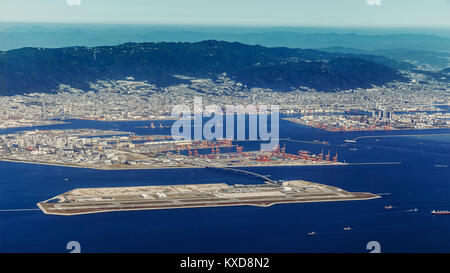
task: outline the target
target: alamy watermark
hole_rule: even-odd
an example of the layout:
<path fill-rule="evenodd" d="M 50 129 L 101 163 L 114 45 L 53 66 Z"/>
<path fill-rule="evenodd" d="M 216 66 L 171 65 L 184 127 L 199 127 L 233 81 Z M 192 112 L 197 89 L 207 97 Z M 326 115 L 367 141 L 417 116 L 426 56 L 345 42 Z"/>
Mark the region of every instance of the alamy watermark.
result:
<path fill-rule="evenodd" d="M 232 140 L 252 140 L 271 141 L 268 143 L 261 143 L 260 150 L 271 150 L 278 145 L 279 139 L 279 105 L 270 105 L 270 112 L 266 105 L 249 105 L 245 106 L 241 105 L 227 105 L 223 108 L 213 104 L 203 107 L 202 101 L 202 97 L 194 97 L 193 110 L 187 105 L 175 105 L 172 109 L 171 116 L 178 119 L 173 123 L 171 130 L 172 139 L 181 140 L 217 140 L 226 138 Z M 269 130 L 269 116 L 270 118 L 270 133 Z M 248 131 L 247 127 L 247 116 L 248 118 Z M 248 139 L 246 136 L 248 132 Z M 205 123 L 202 121 L 207 120 Z"/>
<path fill-rule="evenodd" d="M 67 5 L 72 6 L 80 6 L 81 4 L 81 0 L 66 0 Z"/>
<path fill-rule="evenodd" d="M 77 241 L 69 241 L 66 246 L 67 251 L 68 250 L 71 250 L 70 253 L 81 253 L 81 244 Z"/>
<path fill-rule="evenodd" d="M 367 250 L 371 250 L 370 253 L 381 253 L 381 244 L 377 241 L 371 241 L 367 243 L 366 248 Z"/>

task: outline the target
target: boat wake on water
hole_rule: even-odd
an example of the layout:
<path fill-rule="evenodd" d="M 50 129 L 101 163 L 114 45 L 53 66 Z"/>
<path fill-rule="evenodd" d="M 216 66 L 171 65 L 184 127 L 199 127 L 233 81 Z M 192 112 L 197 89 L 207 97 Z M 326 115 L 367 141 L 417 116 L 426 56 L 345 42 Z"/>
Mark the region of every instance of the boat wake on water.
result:
<path fill-rule="evenodd" d="M 386 210 L 389 211 L 390 214 L 406 213 L 413 212 L 417 212 L 420 210 L 417 208 L 410 209 L 404 210 L 395 210 L 393 211 L 391 210 L 397 208 L 395 207 L 391 207 L 387 208 L 385 207 Z"/>
<path fill-rule="evenodd" d="M 327 231 L 321 231 L 317 232 L 317 231 L 308 232 L 308 235 L 312 236 L 313 235 L 325 235 L 340 234 L 343 232 L 370 232 L 378 230 L 381 228 L 385 228 L 387 229 L 393 227 L 395 227 L 395 225 L 378 225 L 380 226 L 363 227 L 365 226 L 353 227 L 346 227 L 341 230 Z M 388 214 L 396 214 L 407 213 L 418 212 L 419 210 L 418 208 L 396 211 L 390 211 L 390 209 L 394 209 L 396 208 L 390 206 Z M 436 214 L 441 214 L 441 212 L 446 212 L 444 213 L 450 214 L 450 211 L 435 211 L 431 213 Z M 381 212 L 372 213 L 371 216 L 380 215 L 384 213 L 380 211 Z M 385 193 L 385 195 L 389 194 L 391 193 Z"/>

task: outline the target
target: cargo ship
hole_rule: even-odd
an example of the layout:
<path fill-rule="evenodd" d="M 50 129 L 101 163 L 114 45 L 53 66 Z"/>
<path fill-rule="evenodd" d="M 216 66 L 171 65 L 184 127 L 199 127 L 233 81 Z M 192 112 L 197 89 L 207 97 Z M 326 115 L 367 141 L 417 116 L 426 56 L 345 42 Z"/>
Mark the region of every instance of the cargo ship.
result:
<path fill-rule="evenodd" d="M 445 215 L 450 214 L 450 211 L 446 210 L 432 210 L 431 213 L 437 215 Z"/>

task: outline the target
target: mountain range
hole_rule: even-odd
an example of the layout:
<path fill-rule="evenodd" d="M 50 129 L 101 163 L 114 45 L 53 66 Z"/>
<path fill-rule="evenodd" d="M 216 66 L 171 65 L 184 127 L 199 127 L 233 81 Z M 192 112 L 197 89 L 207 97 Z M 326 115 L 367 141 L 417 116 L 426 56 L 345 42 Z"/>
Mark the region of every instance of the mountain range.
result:
<path fill-rule="evenodd" d="M 288 91 L 301 85 L 326 92 L 360 87 L 365 88 L 394 81 L 402 81 L 406 78 L 397 70 L 411 68 L 410 64 L 384 57 L 364 54 L 333 53 L 309 49 L 294 49 L 282 47 L 269 48 L 257 45 L 247 45 L 242 43 L 209 40 L 194 43 L 184 42 L 128 43 L 115 46 L 46 48 L 23 48 L 0 52 L 0 95 L 12 95 L 33 92 L 54 92 L 61 83 L 85 90 L 89 90 L 89 83 L 98 80 L 119 80 L 131 76 L 138 80 L 153 83 L 161 87 L 181 83 L 182 79 L 172 77 L 176 74 L 204 78 L 213 78 L 225 72 L 232 78 L 250 87 L 260 87 L 283 91 Z"/>
<path fill-rule="evenodd" d="M 128 42 L 199 42 L 205 40 L 218 40 L 271 47 L 308 48 L 317 49 L 331 47 L 338 47 L 355 48 L 363 50 L 380 50 L 401 49 L 421 51 L 450 52 L 450 31 L 445 29 L 423 29 L 417 34 L 414 29 L 372 29 L 306 28 L 260 28 L 254 27 L 248 28 L 240 27 L 236 28 L 228 27 L 161 26 L 141 25 L 65 25 L 61 26 L 49 25 L 29 25 L 25 24 L 15 25 L 0 25 L 0 50 L 7 50 L 25 47 L 63 47 L 75 45 L 92 47 L 106 45 L 116 45 Z"/>

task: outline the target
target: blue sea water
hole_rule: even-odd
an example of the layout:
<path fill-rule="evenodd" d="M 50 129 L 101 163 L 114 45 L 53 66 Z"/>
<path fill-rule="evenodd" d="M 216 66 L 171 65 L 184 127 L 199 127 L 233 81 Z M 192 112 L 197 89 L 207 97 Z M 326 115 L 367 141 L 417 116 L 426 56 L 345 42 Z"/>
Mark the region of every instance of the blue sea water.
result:
<path fill-rule="evenodd" d="M 16 212 L 0 211 L 0 252 L 68 252 L 66 246 L 69 241 L 79 241 L 82 252 L 370 252 L 366 248 L 368 241 L 379 241 L 382 252 L 450 252 L 450 216 L 434 216 L 429 212 L 433 209 L 450 209 L 450 130 L 425 130 L 370 132 L 344 132 L 330 133 L 281 120 L 280 125 L 280 136 L 305 142 L 286 141 L 286 151 L 294 153 L 300 149 L 318 153 L 322 150 L 339 154 L 339 159 L 348 162 L 401 162 L 401 164 L 375 165 L 274 167 L 245 168 L 259 173 L 271 175 L 273 179 L 302 179 L 336 186 L 348 190 L 383 194 L 381 199 L 357 201 L 274 205 L 266 208 L 248 206 L 117 212 L 75 216 L 63 216 L 45 215 L 39 210 Z M 129 186 L 225 182 L 230 184 L 262 183 L 254 178 L 204 169 L 142 170 L 107 171 L 4 162 L 0 162 L 0 210 L 36 208 L 36 203 L 77 187 Z M 149 122 L 106 122 L 70 120 L 71 124 L 40 127 L 45 128 L 95 128 L 133 131 L 139 134 L 168 134 L 170 129 L 136 128 Z M 374 136 L 369 138 L 360 138 L 356 144 L 344 143 L 344 139 L 353 139 L 361 136 Z M 316 144 L 311 141 L 316 140 L 329 141 L 330 145 Z M 24 129 L 1 130 L 0 135 Z M 245 142 L 246 147 L 257 147 L 258 143 Z M 394 209 L 384 210 L 385 205 L 392 205 Z M 312 231 L 317 232 L 315 236 L 307 235 Z M 343 229 L 347 226 L 351 227 L 350 232 Z"/>

